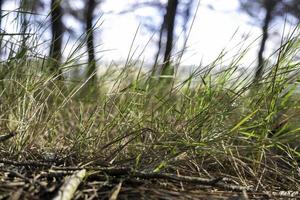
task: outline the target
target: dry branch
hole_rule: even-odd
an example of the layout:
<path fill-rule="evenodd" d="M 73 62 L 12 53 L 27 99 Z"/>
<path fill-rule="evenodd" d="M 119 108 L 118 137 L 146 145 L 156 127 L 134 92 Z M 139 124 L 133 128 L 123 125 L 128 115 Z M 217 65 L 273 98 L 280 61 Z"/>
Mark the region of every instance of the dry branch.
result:
<path fill-rule="evenodd" d="M 74 194 L 77 189 L 77 188 L 83 179 L 86 175 L 86 170 L 84 169 L 81 170 L 75 173 L 70 177 L 66 180 L 66 181 L 62 186 L 59 191 L 57 195 L 53 200 L 68 200 L 72 199 Z"/>
<path fill-rule="evenodd" d="M 228 184 L 224 182 L 225 179 L 221 177 L 215 178 L 205 178 L 189 176 L 185 176 L 172 174 L 168 173 L 146 172 L 135 170 L 131 168 L 103 167 L 88 167 L 87 170 L 98 171 L 99 173 L 103 173 L 110 176 L 117 176 L 133 178 L 148 179 L 161 179 L 182 182 L 198 184 L 204 186 L 214 187 L 225 190 L 236 191 L 241 192 L 258 193 L 263 194 L 270 197 L 299 198 L 299 192 L 295 191 L 284 192 L 284 191 L 279 192 L 265 191 L 258 191 L 248 186 L 243 186 L 231 184 Z M 63 170 L 69 170 L 71 171 L 83 169 L 79 167 L 55 167 L 52 169 Z"/>
<path fill-rule="evenodd" d="M 16 166 L 37 167 L 51 167 L 51 165 L 50 164 L 36 161 L 26 161 L 22 162 L 14 161 L 6 159 L 0 159 L 0 163 Z"/>
<path fill-rule="evenodd" d="M 110 196 L 109 200 L 117 200 L 118 196 L 122 186 L 122 180 L 119 184 L 114 187 Z"/>
<path fill-rule="evenodd" d="M 127 168 L 101 167 L 93 167 L 91 168 L 85 168 L 88 170 L 98 171 L 100 173 L 104 173 L 110 176 L 125 176 L 133 178 L 150 179 L 160 179 L 177 181 L 181 182 L 192 183 L 201 185 L 205 185 L 229 190 L 240 191 L 253 191 L 248 187 L 240 186 L 223 183 L 221 183 L 221 182 L 223 178 L 222 177 L 214 178 L 205 178 L 189 176 L 185 176 L 172 174 L 168 173 L 146 172 L 135 170 L 131 168 Z M 64 170 L 62 169 L 69 170 L 79 170 L 83 168 L 57 167 L 56 167 L 52 169 Z"/>
<path fill-rule="evenodd" d="M 217 178 L 210 178 L 212 179 L 196 177 L 188 176 L 177 175 L 168 173 L 149 173 L 134 171 L 132 171 L 131 176 L 139 178 L 148 179 L 161 179 L 178 181 L 182 182 L 186 182 L 204 185 L 210 185 L 212 186 L 216 184 L 220 181 L 223 179 L 221 177 Z"/>

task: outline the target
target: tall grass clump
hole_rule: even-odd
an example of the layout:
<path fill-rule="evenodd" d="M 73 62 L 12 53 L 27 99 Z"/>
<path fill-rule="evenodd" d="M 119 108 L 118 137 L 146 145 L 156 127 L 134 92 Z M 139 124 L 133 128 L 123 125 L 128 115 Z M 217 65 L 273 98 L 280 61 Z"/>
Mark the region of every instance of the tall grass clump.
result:
<path fill-rule="evenodd" d="M 164 171 L 179 172 L 183 174 L 200 174 L 204 176 L 226 176 L 245 185 L 250 185 L 260 188 L 268 187 L 299 188 L 299 105 L 298 75 L 299 71 L 299 30 L 297 29 L 285 40 L 269 60 L 270 65 L 266 70 L 262 79 L 253 84 L 249 69 L 241 72 L 239 67 L 243 59 L 244 51 L 234 57 L 226 67 L 219 68 L 223 63 L 224 51 L 216 60 L 206 67 L 200 66 L 184 80 L 180 77 L 174 77 L 170 83 L 154 77 L 132 61 L 128 61 L 124 67 L 111 65 L 98 78 L 97 85 L 84 87 L 88 80 L 74 80 L 70 78 L 59 79 L 48 71 L 47 58 L 34 53 L 34 48 L 19 57 L 12 52 L 0 65 L 0 133 L 16 132 L 16 136 L 0 144 L 2 157 L 12 158 L 20 160 L 35 159 L 49 162 L 48 153 L 54 156 L 56 162 L 68 164 L 85 163 L 96 165 L 130 166 L 138 169 L 159 172 Z M 62 65 L 64 73 L 84 65 L 75 51 Z M 95 96 L 85 92 L 91 88 L 97 91 Z"/>

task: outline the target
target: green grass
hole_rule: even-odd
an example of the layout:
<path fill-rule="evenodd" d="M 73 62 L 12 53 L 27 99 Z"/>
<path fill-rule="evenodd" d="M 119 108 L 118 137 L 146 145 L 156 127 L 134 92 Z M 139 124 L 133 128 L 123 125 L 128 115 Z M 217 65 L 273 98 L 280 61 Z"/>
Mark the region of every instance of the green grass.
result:
<path fill-rule="evenodd" d="M 298 28 L 269 59 L 275 61 L 266 71 L 262 80 L 253 84 L 248 72 L 239 74 L 238 67 L 243 61 L 244 51 L 232 58 L 232 62 L 221 70 L 217 70 L 223 63 L 223 54 L 207 67 L 200 66 L 189 76 L 183 80 L 179 77 L 158 80 L 133 61 L 128 61 L 125 67 L 112 66 L 98 78 L 98 84 L 87 88 L 82 78 L 59 80 L 47 70 L 47 60 L 35 55 L 34 50 L 19 54 L 13 54 L 0 64 L 0 128 L 1 134 L 13 131 L 18 132 L 15 137 L 0 144 L 1 157 L 19 160 L 48 160 L 44 155 L 54 153 L 59 159 L 68 164 L 79 164 L 102 165 L 106 163 L 118 166 L 129 166 L 142 170 L 175 172 L 179 170 L 181 174 L 208 176 L 216 176 L 220 175 L 230 177 L 244 185 L 251 185 L 258 188 L 267 188 L 298 189 L 300 185 L 299 178 L 299 163 L 300 149 L 299 144 L 300 130 L 299 121 L 300 107 L 298 83 L 299 63 L 296 58 L 300 44 Z M 62 65 L 66 73 L 78 67 L 85 67 L 73 53 Z"/>

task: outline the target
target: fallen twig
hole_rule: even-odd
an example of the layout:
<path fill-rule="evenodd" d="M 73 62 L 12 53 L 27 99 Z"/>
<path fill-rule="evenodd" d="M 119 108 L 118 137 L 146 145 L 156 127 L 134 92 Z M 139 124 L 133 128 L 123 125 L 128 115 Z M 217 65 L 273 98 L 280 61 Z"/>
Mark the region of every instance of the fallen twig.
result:
<path fill-rule="evenodd" d="M 39 181 L 28 178 L 25 176 L 16 171 L 12 170 L 1 170 L 4 171 L 10 174 L 10 175 L 21 179 L 25 181 L 24 182 L 32 184 L 36 184 L 44 188 L 44 185 L 41 183 Z"/>
<path fill-rule="evenodd" d="M 109 200 L 117 200 L 118 196 L 122 186 L 122 180 L 119 184 L 114 187 L 110 196 Z"/>
<path fill-rule="evenodd" d="M 9 133 L 4 135 L 0 135 L 0 142 L 3 142 L 15 136 L 16 135 L 18 134 L 15 132 L 9 132 Z"/>
<path fill-rule="evenodd" d="M 245 190 L 247 191 L 251 190 L 247 187 L 232 185 L 223 183 L 219 183 L 223 179 L 222 177 L 214 178 L 206 178 L 187 176 L 177 175 L 168 173 L 146 172 L 138 171 L 131 168 L 127 168 L 99 167 L 100 168 L 94 167 L 96 168 L 87 168 L 87 170 L 89 170 L 98 171 L 106 174 L 112 176 L 127 176 L 132 178 L 151 179 L 161 179 L 177 181 L 185 182 L 189 183 L 193 183 L 201 185 L 205 185 L 214 186 L 220 188 L 228 189 L 232 190 L 241 191 Z M 79 170 L 82 168 L 59 167 L 55 167 L 52 169 L 64 170 L 62 169 L 69 170 Z"/>
<path fill-rule="evenodd" d="M 69 177 L 60 189 L 57 195 L 53 200 L 68 200 L 72 199 L 72 198 L 74 194 L 77 189 L 77 188 L 83 179 L 86 175 L 86 170 L 84 169 L 81 170 L 75 173 L 70 177 Z"/>
<path fill-rule="evenodd" d="M 45 163 L 34 161 L 29 161 L 19 162 L 6 159 L 0 159 L 0 163 L 12 165 L 17 166 L 24 166 L 39 167 L 50 167 L 53 165 L 46 163 Z"/>
<path fill-rule="evenodd" d="M 131 176 L 139 178 L 148 179 L 161 179 L 172 180 L 176 181 L 194 183 L 204 185 L 210 185 L 212 186 L 216 184 L 223 179 L 221 177 L 217 178 L 210 178 L 212 179 L 198 177 L 186 176 L 178 175 L 167 173 L 148 173 L 136 171 L 133 170 L 131 173 Z"/>
<path fill-rule="evenodd" d="M 264 192 L 267 196 L 272 197 L 288 198 L 295 198 L 300 199 L 300 192 L 298 191 L 282 191 L 274 192 L 266 191 L 268 192 Z"/>

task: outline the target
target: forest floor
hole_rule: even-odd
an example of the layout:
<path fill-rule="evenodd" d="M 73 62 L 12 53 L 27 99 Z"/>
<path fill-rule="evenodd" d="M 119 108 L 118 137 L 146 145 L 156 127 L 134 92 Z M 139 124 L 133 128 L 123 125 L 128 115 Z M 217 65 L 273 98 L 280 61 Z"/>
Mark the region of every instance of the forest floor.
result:
<path fill-rule="evenodd" d="M 233 177 L 228 174 L 224 174 L 216 173 L 215 177 L 207 178 L 202 178 L 192 173 L 180 174 L 180 171 L 187 171 L 179 168 L 173 173 L 150 172 L 137 170 L 130 167 L 125 167 L 109 165 L 105 162 L 83 162 L 76 164 L 76 158 L 72 158 L 72 155 L 61 157 L 50 155 L 42 155 L 45 157 L 41 161 L 35 160 L 14 161 L 7 159 L 0 159 L 0 199 L 18 200 L 21 199 L 53 199 L 57 200 L 74 199 L 107 199 L 111 200 L 122 199 L 163 199 L 167 200 L 178 199 L 198 199 L 209 200 L 220 199 L 237 200 L 260 199 L 300 199 L 300 191 L 281 191 L 279 187 L 270 188 L 270 186 L 264 185 L 264 189 L 258 189 L 252 186 L 244 186 L 238 183 L 239 177 Z M 280 177 L 273 176 L 269 179 L 275 182 L 280 182 Z"/>
<path fill-rule="evenodd" d="M 22 199 L 67 199 L 67 195 L 75 199 L 169 199 L 229 199 L 233 200 L 262 199 L 277 199 L 281 198 L 296 199 L 300 198 L 299 192 L 287 191 L 270 192 L 266 191 L 261 192 L 252 190 L 253 189 L 233 184 L 228 178 L 208 179 L 198 180 L 198 177 L 184 176 L 173 174 L 150 173 L 133 171 L 128 168 L 102 167 L 86 167 L 86 177 L 84 177 L 78 187 L 71 184 L 74 189 L 66 188 L 66 183 L 70 184 L 70 180 L 85 168 L 85 167 L 60 167 L 43 163 L 29 161 L 21 163 L 14 162 L 13 164 L 7 160 L 2 160 L 1 163 L 6 163 L 1 166 L 0 176 L 1 176 L 0 186 L 1 199 L 11 199 L 15 200 Z"/>

